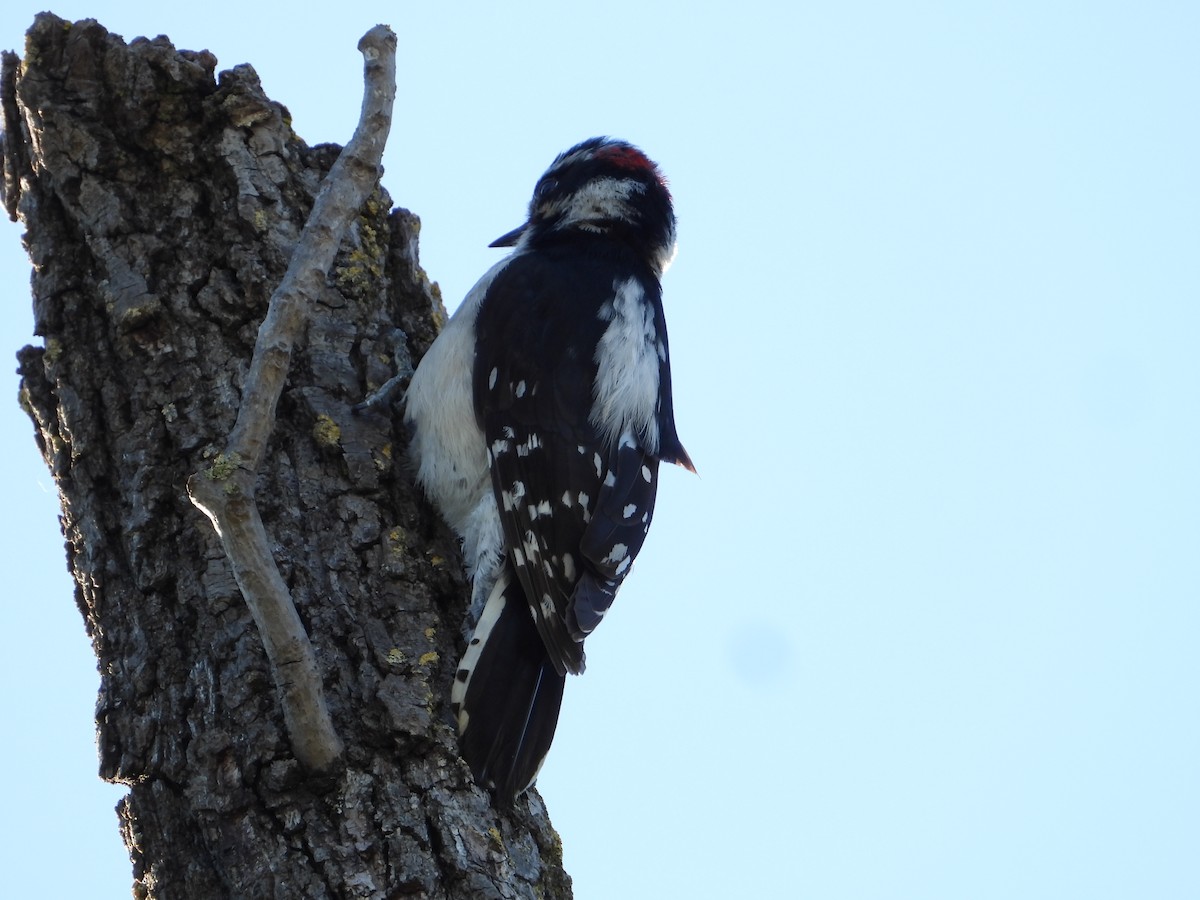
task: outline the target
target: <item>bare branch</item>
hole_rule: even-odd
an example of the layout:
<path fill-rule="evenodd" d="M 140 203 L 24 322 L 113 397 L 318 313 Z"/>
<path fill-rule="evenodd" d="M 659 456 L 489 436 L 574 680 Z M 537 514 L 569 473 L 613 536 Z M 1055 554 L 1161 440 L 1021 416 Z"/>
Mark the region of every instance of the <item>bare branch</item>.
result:
<path fill-rule="evenodd" d="M 301 763 L 314 771 L 326 771 L 339 761 L 343 748 L 329 715 L 312 646 L 272 555 L 254 497 L 254 483 L 275 423 L 276 408 L 290 364 L 292 349 L 304 326 L 308 308 L 320 295 L 344 233 L 378 182 L 382 153 L 390 128 L 395 90 L 395 34 L 382 24 L 370 30 L 358 43 L 365 59 L 364 98 L 358 127 L 323 183 L 285 275 L 273 295 L 258 336 L 237 419 L 226 450 L 209 469 L 190 477 L 188 487 L 192 502 L 210 517 L 231 563 L 232 571 L 259 628 L 278 690 L 294 752 Z"/>
<path fill-rule="evenodd" d="M 274 425 L 275 407 L 288 371 L 292 346 L 302 330 L 308 306 L 319 298 L 343 235 L 378 181 L 383 150 L 390 128 L 395 89 L 395 34 L 385 25 L 373 27 L 358 43 L 365 60 L 365 90 L 359 125 L 322 185 L 283 280 L 273 294 L 266 317 L 260 329 L 238 419 L 230 437 L 230 453 L 236 453 L 247 468 L 257 471 Z"/>

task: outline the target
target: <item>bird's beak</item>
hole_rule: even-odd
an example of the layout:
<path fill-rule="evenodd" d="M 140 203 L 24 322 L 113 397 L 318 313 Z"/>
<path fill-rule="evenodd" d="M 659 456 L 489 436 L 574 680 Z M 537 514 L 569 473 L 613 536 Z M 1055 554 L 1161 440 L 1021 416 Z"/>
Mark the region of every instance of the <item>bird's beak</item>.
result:
<path fill-rule="evenodd" d="M 495 248 L 502 247 L 514 247 L 528 226 L 527 222 L 490 243 L 489 247 Z"/>

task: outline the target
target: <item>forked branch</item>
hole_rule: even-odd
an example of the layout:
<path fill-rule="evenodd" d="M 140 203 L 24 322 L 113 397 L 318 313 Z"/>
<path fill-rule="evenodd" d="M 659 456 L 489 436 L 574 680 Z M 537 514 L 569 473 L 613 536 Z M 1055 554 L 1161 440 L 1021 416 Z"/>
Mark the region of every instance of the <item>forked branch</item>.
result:
<path fill-rule="evenodd" d="M 272 555 L 254 496 L 255 480 L 275 423 L 276 409 L 289 368 L 293 348 L 304 327 L 309 308 L 320 295 L 344 233 L 376 186 L 392 116 L 395 87 L 396 35 L 381 24 L 368 31 L 357 45 L 365 60 L 363 105 L 356 131 L 325 178 L 282 281 L 274 293 L 259 331 L 236 422 L 226 449 L 209 468 L 190 477 L 188 484 L 190 499 L 212 520 L 239 586 L 260 631 L 281 701 L 290 739 L 297 759 L 312 771 L 326 771 L 338 764 L 343 745 L 332 725 L 311 643 Z"/>

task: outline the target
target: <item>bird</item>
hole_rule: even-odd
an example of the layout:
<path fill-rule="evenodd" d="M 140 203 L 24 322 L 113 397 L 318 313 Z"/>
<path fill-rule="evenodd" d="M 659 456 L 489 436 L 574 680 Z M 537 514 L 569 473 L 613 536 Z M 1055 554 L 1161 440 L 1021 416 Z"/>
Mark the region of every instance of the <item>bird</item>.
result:
<path fill-rule="evenodd" d="M 509 804 L 533 784 L 554 738 L 567 675 L 585 671 L 584 641 L 604 618 L 645 539 L 653 516 L 660 462 L 696 470 L 676 431 L 661 278 L 676 254 L 676 221 L 669 187 L 657 165 L 632 143 L 594 136 L 558 155 L 536 184 L 524 223 L 490 244 L 512 251 L 483 275 L 422 357 L 407 388 L 405 416 L 416 481 L 462 540 L 465 567 L 472 582 L 466 650 L 454 673 L 449 699 L 459 734 L 459 751 L 478 784 Z"/>

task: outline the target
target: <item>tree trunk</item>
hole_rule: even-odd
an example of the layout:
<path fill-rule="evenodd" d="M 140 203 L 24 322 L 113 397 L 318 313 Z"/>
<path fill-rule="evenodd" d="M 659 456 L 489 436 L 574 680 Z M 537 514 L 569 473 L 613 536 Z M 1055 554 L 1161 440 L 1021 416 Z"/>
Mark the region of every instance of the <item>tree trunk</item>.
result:
<path fill-rule="evenodd" d="M 307 325 L 293 351 L 265 455 L 250 482 L 286 599 L 294 603 L 335 740 L 324 763 L 297 749 L 298 724 L 283 710 L 298 679 L 268 646 L 226 557 L 232 531 L 218 532 L 188 497 L 189 478 L 217 478 L 250 382 L 257 335 L 338 147 L 308 147 L 291 132 L 287 110 L 266 97 L 249 65 L 214 76 L 214 57 L 176 49 L 163 38 L 126 44 L 91 20 L 72 24 L 43 13 L 29 32 L 24 61 L 5 55 L 2 88 L 5 204 L 25 224 L 33 269 L 35 328 L 45 345 L 20 351 L 21 401 L 35 422 L 39 445 L 61 493 L 68 560 L 102 677 L 97 713 L 101 776 L 130 786 L 120 810 L 138 897 L 570 897 L 558 841 L 536 791 L 522 797 L 513 811 L 495 810 L 459 759 L 447 703 L 468 596 L 455 539 L 416 493 L 403 465 L 405 436 L 390 414 L 351 409 L 392 374 L 398 349 L 418 359 L 445 314 L 416 257 L 418 222 L 377 187 L 346 232 L 331 271 L 305 312 Z"/>

